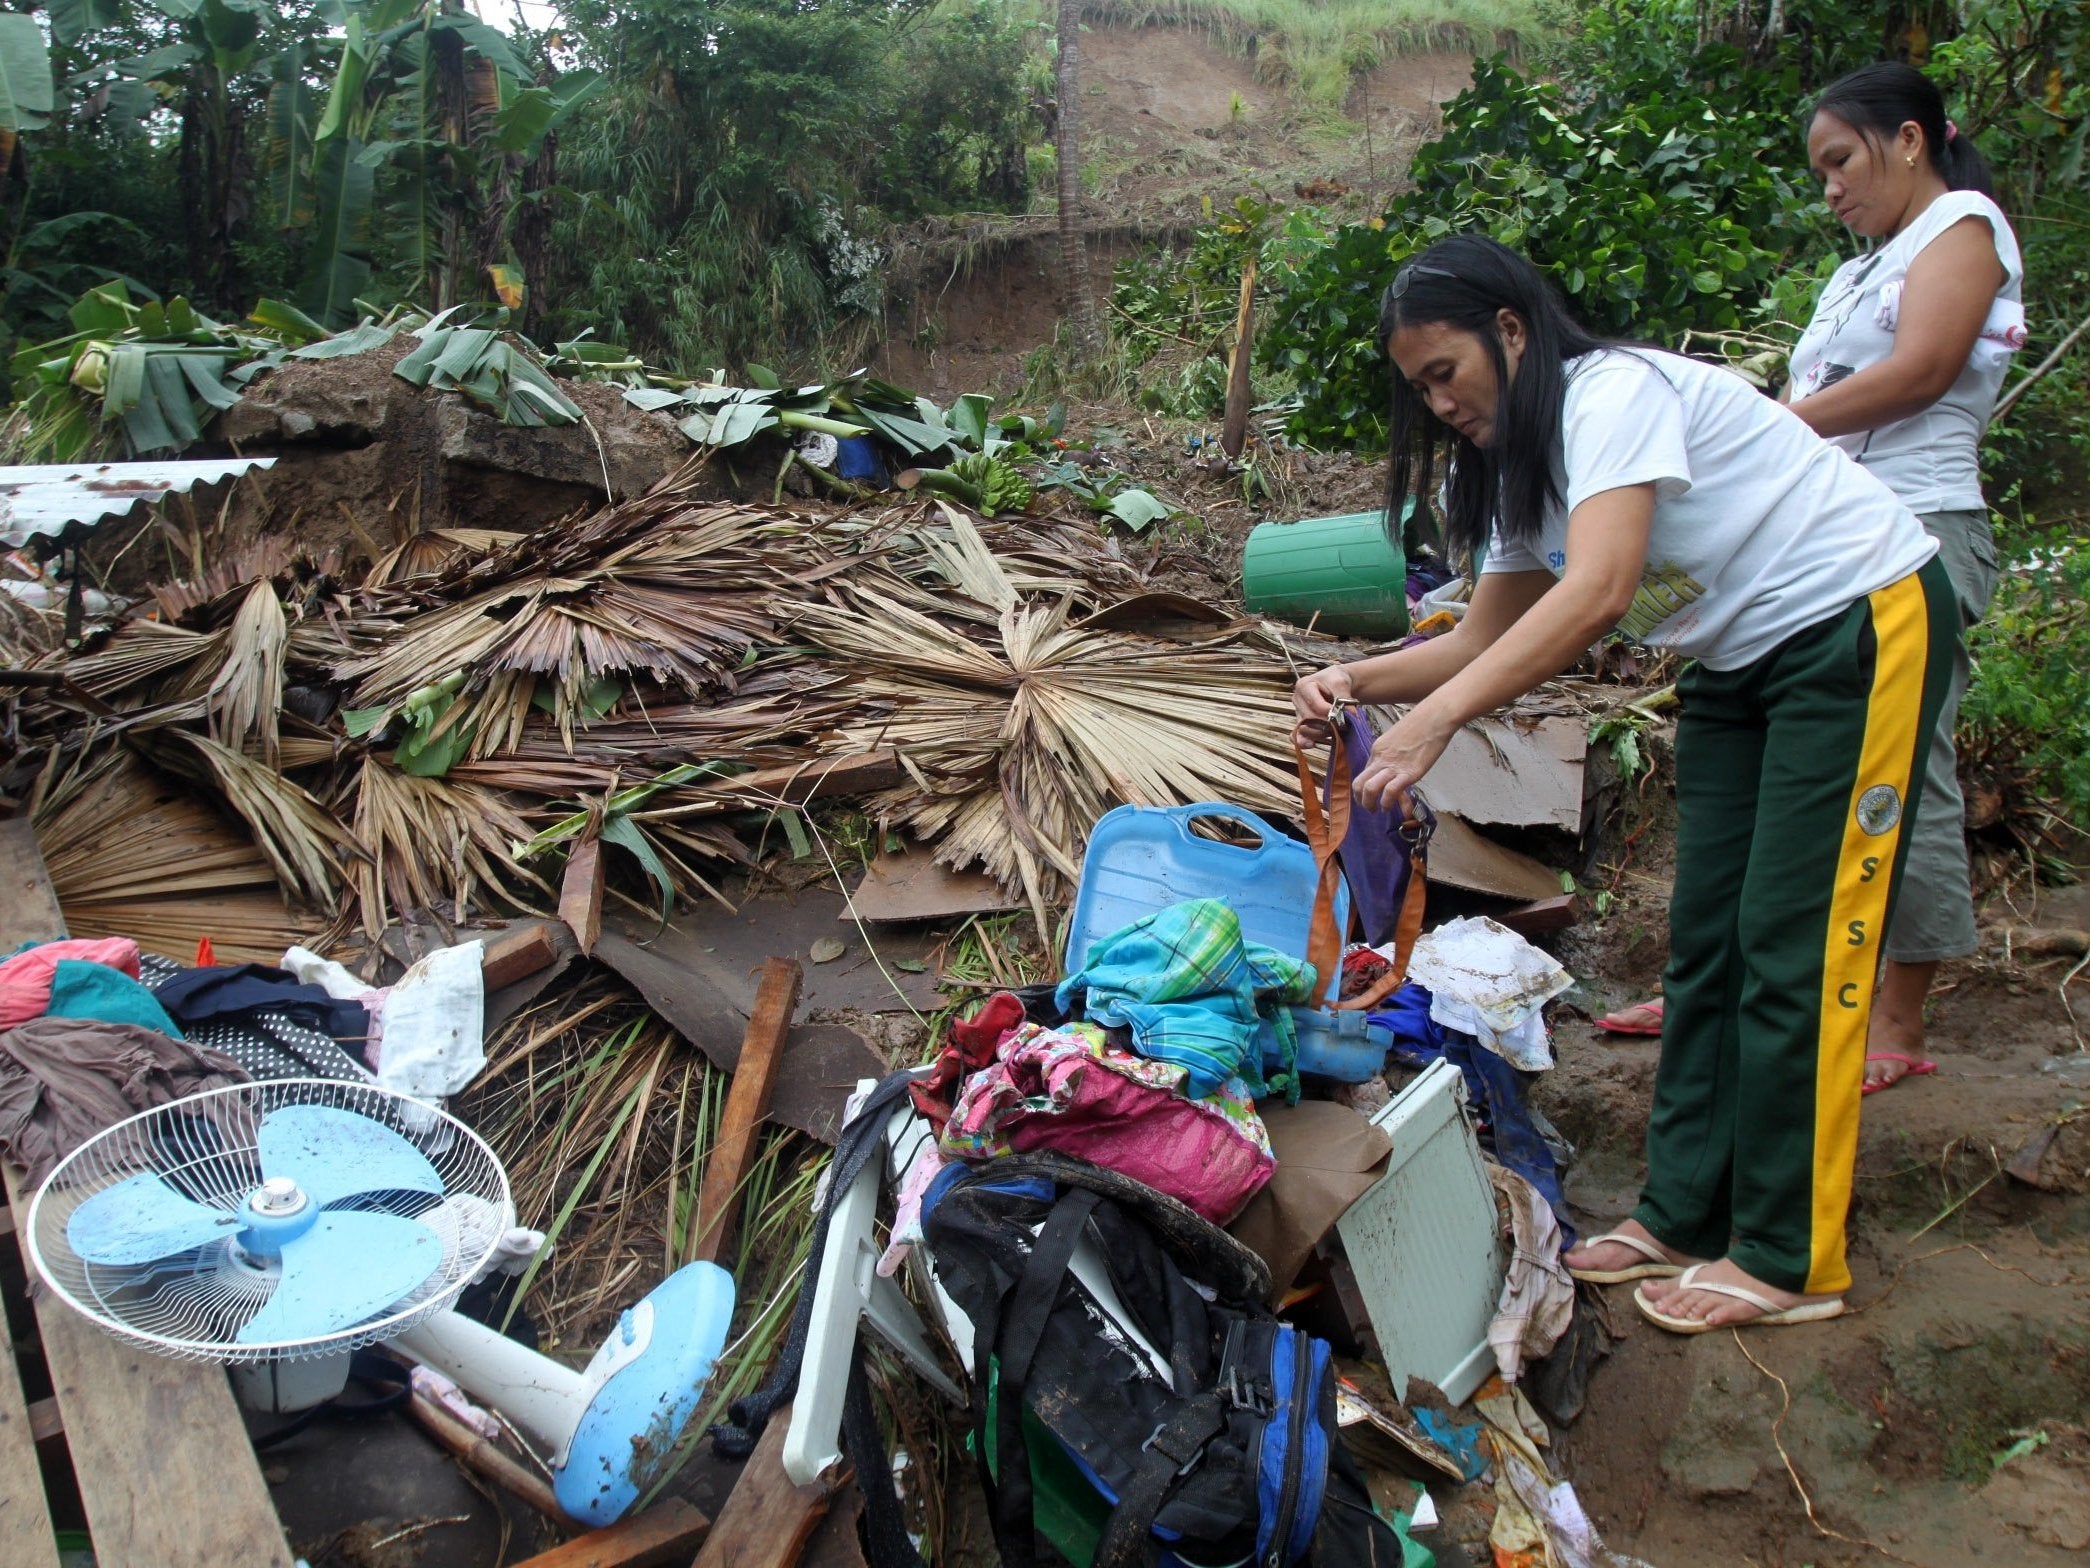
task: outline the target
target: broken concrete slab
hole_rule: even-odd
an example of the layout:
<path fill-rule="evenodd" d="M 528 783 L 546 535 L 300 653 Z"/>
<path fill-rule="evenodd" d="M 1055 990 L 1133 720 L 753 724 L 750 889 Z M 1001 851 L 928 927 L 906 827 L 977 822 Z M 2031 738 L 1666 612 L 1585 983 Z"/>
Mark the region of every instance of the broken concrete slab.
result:
<path fill-rule="evenodd" d="M 1025 907 L 1023 900 L 1008 893 L 994 878 L 978 871 L 955 871 L 937 861 L 930 850 L 914 846 L 899 853 L 874 858 L 840 918 L 849 920 L 852 908 L 855 916 L 872 922 L 912 922 L 940 920 L 970 915 L 1017 911 Z"/>
<path fill-rule="evenodd" d="M 1556 897 L 1562 892 L 1561 876 L 1530 857 L 1490 840 L 1456 816 L 1439 809 L 1435 832 L 1428 847 L 1427 880 L 1431 883 L 1528 903 Z"/>

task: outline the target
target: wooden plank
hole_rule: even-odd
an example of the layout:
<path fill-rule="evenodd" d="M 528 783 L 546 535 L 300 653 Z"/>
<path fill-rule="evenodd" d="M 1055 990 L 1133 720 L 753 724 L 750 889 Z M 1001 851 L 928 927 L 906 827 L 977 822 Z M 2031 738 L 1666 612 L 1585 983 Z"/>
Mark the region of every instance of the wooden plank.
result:
<path fill-rule="evenodd" d="M 1563 894 L 1556 897 L 1534 901 L 1504 912 L 1495 917 L 1502 924 L 1528 939 L 1574 926 L 1580 920 L 1576 895 Z"/>
<path fill-rule="evenodd" d="M 0 822 L 0 952 L 9 952 L 26 943 L 59 939 L 66 935 L 64 921 L 28 819 L 19 817 Z"/>
<path fill-rule="evenodd" d="M 47 1292 L 38 1292 L 32 1302 L 55 1397 L 64 1416 L 72 1465 L 101 1568 L 220 1568 L 235 1561 L 243 1568 L 291 1568 L 293 1559 L 221 1367 L 160 1357 L 126 1346 Z M 0 951 L 65 935 L 64 924 L 32 832 L 25 820 L 0 821 Z M 20 1171 L 0 1159 L 0 1179 L 11 1207 L 26 1217 Z"/>
<path fill-rule="evenodd" d="M 7 1568 L 56 1568 L 59 1561 L 33 1434 L 33 1423 L 25 1401 L 13 1353 L 0 1345 L 0 1564 Z"/>
<path fill-rule="evenodd" d="M 731 1211 L 754 1155 L 758 1131 L 768 1111 L 771 1093 L 803 981 L 803 969 L 794 959 L 772 958 L 764 966 L 716 1139 L 708 1158 L 698 1200 L 696 1232 L 690 1260 L 716 1262 L 728 1236 Z"/>
<path fill-rule="evenodd" d="M 694 1562 L 693 1568 L 793 1568 L 829 1504 L 835 1483 L 827 1477 L 801 1488 L 793 1485 L 782 1469 L 781 1454 L 789 1423 L 789 1407 L 774 1413 Z"/>
<path fill-rule="evenodd" d="M 548 968 L 556 958 L 557 949 L 548 923 L 534 922 L 487 940 L 482 953 L 482 987 L 485 992 L 495 991 Z"/>
<path fill-rule="evenodd" d="M 670 1563 L 686 1563 L 711 1529 L 708 1517 L 693 1505 L 681 1499 L 668 1499 L 634 1516 L 590 1532 L 518 1564 L 514 1568 L 655 1568 Z"/>
<path fill-rule="evenodd" d="M 600 839 L 588 838 L 574 844 L 564 871 L 557 914 L 572 931 L 582 953 L 591 955 L 600 936 L 605 887 L 602 872 Z"/>
<path fill-rule="evenodd" d="M 100 1568 L 220 1568 L 235 1561 L 245 1568 L 292 1568 L 293 1559 L 221 1367 L 170 1359 L 128 1347 L 47 1293 L 39 1293 L 33 1305 L 55 1396 L 64 1414 L 73 1467 Z M 0 1168 L 11 1204 L 20 1202 L 20 1171 L 5 1161 Z"/>

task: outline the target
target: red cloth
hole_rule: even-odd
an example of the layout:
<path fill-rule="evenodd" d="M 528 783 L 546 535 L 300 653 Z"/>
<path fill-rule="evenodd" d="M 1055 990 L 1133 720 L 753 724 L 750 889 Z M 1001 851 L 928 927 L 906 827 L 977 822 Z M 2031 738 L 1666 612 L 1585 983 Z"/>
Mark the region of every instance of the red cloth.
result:
<path fill-rule="evenodd" d="M 1001 1040 L 1025 1020 L 1022 1000 L 1004 991 L 991 996 L 969 1020 L 952 1020 L 947 1029 L 944 1044 L 931 1073 L 910 1087 L 909 1093 L 918 1112 L 941 1133 L 950 1117 L 963 1082 L 974 1073 L 994 1064 Z"/>
<path fill-rule="evenodd" d="M 63 959 L 98 963 L 115 968 L 135 980 L 140 979 L 139 950 L 135 941 L 125 938 L 65 939 L 39 944 L 0 963 L 0 1032 L 43 1016 L 48 1008 L 55 965 Z"/>

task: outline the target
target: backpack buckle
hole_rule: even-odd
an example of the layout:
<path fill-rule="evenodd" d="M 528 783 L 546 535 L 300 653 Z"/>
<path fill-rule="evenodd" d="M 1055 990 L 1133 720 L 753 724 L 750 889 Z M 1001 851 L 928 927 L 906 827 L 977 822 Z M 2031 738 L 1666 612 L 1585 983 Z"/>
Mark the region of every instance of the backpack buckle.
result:
<path fill-rule="evenodd" d="M 1251 1376 L 1244 1379 L 1239 1365 L 1229 1367 L 1221 1388 L 1233 1409 L 1261 1417 L 1268 1417 L 1274 1411 L 1274 1402 L 1260 1380 Z"/>
<path fill-rule="evenodd" d="M 1163 1441 L 1169 1434 L 1170 1423 L 1164 1422 L 1157 1426 L 1147 1439 L 1140 1445 L 1143 1453 L 1151 1450 L 1160 1452 L 1164 1457 L 1178 1465 L 1174 1473 L 1177 1478 L 1188 1475 L 1199 1463 L 1203 1455 L 1204 1443 L 1200 1441 L 1191 1446 L 1187 1454 L 1179 1453 Z"/>

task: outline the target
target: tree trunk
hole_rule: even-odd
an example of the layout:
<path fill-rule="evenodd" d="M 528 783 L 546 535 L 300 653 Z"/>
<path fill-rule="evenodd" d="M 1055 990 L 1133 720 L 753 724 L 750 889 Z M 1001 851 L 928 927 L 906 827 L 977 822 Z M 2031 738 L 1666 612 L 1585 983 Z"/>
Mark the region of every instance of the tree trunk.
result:
<path fill-rule="evenodd" d="M 1086 245 L 1081 220 L 1079 132 L 1080 113 L 1079 48 L 1078 41 L 1081 0 L 1058 0 L 1057 131 L 1059 230 L 1062 278 L 1066 315 L 1077 360 L 1086 365 L 1099 357 L 1102 345 L 1095 312 Z"/>
<path fill-rule="evenodd" d="M 193 66 L 183 98 L 177 164 L 190 292 L 205 310 L 238 314 L 246 308 L 235 243 L 248 213 L 244 119 L 216 65 L 206 59 Z"/>

